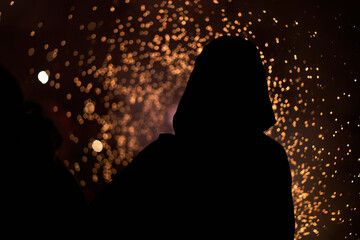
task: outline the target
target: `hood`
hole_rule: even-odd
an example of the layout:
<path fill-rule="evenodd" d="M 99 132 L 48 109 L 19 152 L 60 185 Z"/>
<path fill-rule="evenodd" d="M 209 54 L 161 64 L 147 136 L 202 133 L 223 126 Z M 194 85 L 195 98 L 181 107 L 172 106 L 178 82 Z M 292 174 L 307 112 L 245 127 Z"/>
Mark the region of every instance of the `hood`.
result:
<path fill-rule="evenodd" d="M 199 135 L 203 137 L 222 137 L 247 132 L 262 132 L 269 128 L 276 122 L 272 108 L 272 104 L 269 98 L 268 89 L 265 71 L 261 61 L 259 53 L 254 44 L 240 37 L 230 36 L 224 36 L 216 39 L 206 45 L 201 54 L 197 57 L 194 68 L 189 79 L 185 90 L 173 119 L 173 126 L 176 136 L 192 136 Z"/>

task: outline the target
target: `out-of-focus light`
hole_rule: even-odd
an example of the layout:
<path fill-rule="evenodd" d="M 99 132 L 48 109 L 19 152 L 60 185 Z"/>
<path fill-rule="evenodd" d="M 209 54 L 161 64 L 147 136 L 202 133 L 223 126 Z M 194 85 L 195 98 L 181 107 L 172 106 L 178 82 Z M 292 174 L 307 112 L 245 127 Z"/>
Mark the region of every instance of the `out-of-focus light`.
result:
<path fill-rule="evenodd" d="M 91 102 L 89 102 L 85 105 L 84 110 L 84 112 L 88 114 L 90 114 L 94 113 L 95 109 L 95 105 Z"/>
<path fill-rule="evenodd" d="M 92 144 L 92 146 L 93 150 L 97 152 L 101 152 L 103 148 L 103 146 L 101 142 L 102 141 L 96 140 L 94 140 Z"/>
<path fill-rule="evenodd" d="M 44 71 L 40 71 L 38 74 L 38 79 L 42 84 L 46 84 L 48 82 L 49 78 L 48 74 Z"/>

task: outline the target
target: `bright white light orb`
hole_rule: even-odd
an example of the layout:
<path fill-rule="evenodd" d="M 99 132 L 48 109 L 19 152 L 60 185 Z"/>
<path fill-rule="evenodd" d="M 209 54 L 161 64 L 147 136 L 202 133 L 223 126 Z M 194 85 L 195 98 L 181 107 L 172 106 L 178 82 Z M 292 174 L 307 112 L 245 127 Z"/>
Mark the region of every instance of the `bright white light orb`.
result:
<path fill-rule="evenodd" d="M 48 74 L 44 71 L 40 71 L 38 74 L 38 79 L 42 84 L 46 84 L 48 82 L 49 78 Z"/>
<path fill-rule="evenodd" d="M 94 140 L 92 144 L 92 146 L 93 150 L 97 152 L 101 152 L 103 148 L 103 146 L 101 142 L 102 141 L 96 140 Z"/>

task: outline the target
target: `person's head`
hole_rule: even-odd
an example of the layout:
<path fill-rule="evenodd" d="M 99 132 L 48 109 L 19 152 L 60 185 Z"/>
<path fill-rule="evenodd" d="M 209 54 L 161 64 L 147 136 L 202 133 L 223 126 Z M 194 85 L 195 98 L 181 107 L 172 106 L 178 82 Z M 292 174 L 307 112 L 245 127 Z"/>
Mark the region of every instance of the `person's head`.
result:
<path fill-rule="evenodd" d="M 274 124 L 275 120 L 270 100 L 268 94 L 268 87 L 265 73 L 259 53 L 254 44 L 240 37 L 230 36 L 224 36 L 216 39 L 206 45 L 201 54 L 197 57 L 193 71 L 188 81 L 188 83 L 173 120 L 173 125 L 176 135 L 205 135 L 217 137 L 225 137 L 231 134 L 238 134 L 242 132 L 262 132 Z"/>
<path fill-rule="evenodd" d="M 6 117 L 11 117 L 12 114 L 16 114 L 20 112 L 22 110 L 24 98 L 20 87 L 17 81 L 11 73 L 0 65 L 0 80 L 2 87 L 1 97 L 0 100 L 0 106 L 1 110 L 4 115 L 11 115 Z"/>

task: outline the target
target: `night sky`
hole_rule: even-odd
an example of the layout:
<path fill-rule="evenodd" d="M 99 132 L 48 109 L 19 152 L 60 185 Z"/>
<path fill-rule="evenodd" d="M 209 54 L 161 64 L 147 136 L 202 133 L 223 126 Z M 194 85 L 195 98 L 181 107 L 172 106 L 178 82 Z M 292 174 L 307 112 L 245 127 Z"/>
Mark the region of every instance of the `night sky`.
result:
<path fill-rule="evenodd" d="M 45 116 L 52 120 L 62 135 L 63 143 L 57 154 L 74 175 L 89 200 L 111 180 L 112 176 L 128 165 L 136 154 L 161 133 L 172 132 L 172 117 L 183 92 L 197 56 L 207 42 L 221 35 L 237 35 L 248 39 L 258 46 L 268 78 L 268 84 L 275 114 L 279 122 L 266 133 L 283 145 L 287 152 L 293 178 L 293 193 L 296 221 L 296 239 L 360 239 L 360 133 L 359 88 L 360 84 L 359 65 L 360 22 L 356 1 L 247 1 L 228 0 L 160 1 L 108 0 L 104 1 L 36 0 L 0 0 L 0 64 L 9 70 L 19 81 L 26 99 L 41 104 Z M 6 113 L 1 113 L 1 118 L 7 119 Z M 6 94 L 6 89 L 1 88 L 2 94 Z"/>

